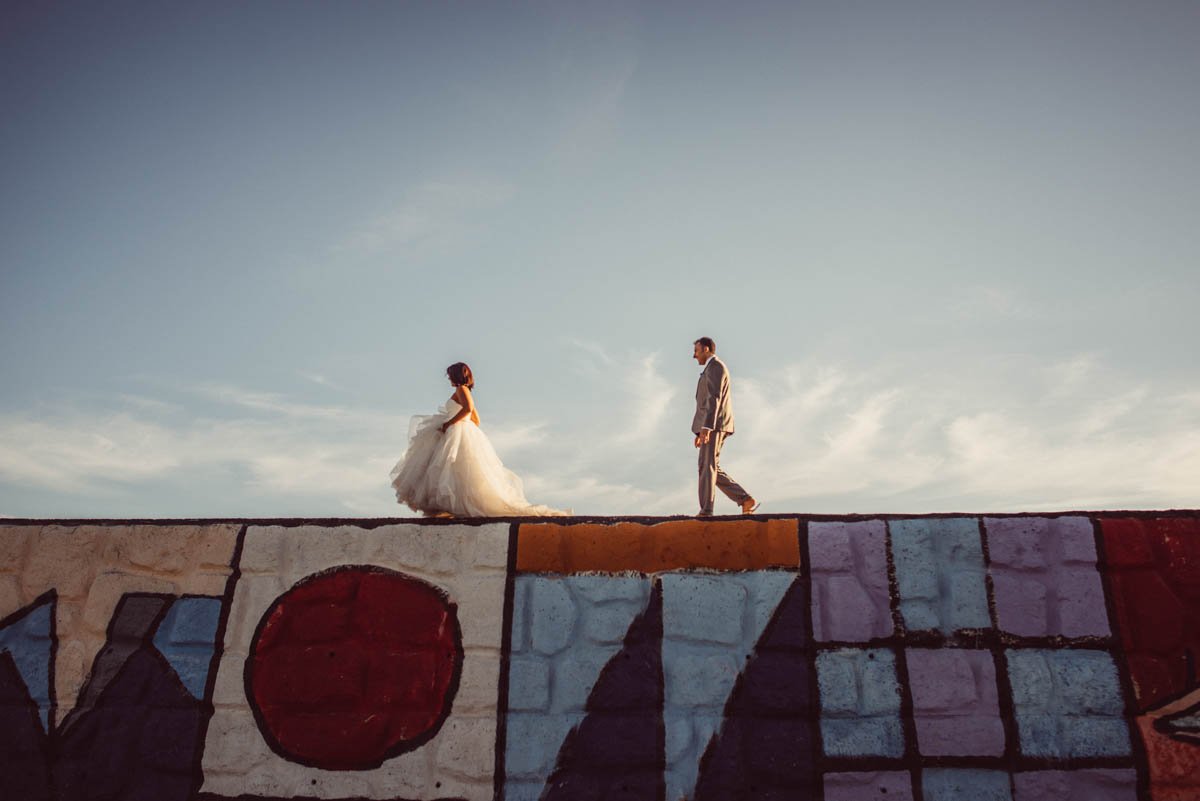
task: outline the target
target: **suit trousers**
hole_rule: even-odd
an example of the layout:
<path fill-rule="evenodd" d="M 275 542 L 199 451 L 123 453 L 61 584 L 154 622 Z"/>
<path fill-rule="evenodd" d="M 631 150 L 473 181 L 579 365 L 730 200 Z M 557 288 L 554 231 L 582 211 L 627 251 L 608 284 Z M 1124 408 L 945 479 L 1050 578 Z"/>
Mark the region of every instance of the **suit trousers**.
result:
<path fill-rule="evenodd" d="M 699 471 L 699 499 L 701 513 L 712 514 L 714 505 L 715 489 L 719 488 L 726 496 L 739 505 L 750 499 L 751 495 L 719 467 L 719 458 L 722 447 L 727 434 L 723 432 L 713 431 L 708 443 L 700 446 L 698 463 Z"/>

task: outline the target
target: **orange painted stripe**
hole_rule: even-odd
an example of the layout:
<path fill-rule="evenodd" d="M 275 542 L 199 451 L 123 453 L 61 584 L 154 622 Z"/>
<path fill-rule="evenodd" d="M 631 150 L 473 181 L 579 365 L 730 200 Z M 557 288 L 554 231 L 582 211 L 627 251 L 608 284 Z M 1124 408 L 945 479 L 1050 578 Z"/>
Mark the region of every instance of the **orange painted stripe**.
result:
<path fill-rule="evenodd" d="M 728 570 L 744 570 L 774 567 L 798 567 L 800 563 L 797 520 L 775 519 L 766 521 L 743 520 L 721 521 L 683 520 L 650 525 L 628 522 L 610 524 L 588 523 L 565 525 L 546 523 L 520 525 L 518 532 L 517 568 L 519 572 L 540 573 L 619 572 L 630 571 L 647 573 L 694 568 Z"/>

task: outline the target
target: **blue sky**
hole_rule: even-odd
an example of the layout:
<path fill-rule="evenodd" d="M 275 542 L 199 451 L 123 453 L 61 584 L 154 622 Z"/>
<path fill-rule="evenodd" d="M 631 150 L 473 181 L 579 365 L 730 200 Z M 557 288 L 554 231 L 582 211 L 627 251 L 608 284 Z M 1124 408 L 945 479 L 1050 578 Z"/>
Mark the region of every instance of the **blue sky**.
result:
<path fill-rule="evenodd" d="M 463 3 L 5 4 L 0 29 L 0 514 L 11 516 L 399 515 L 386 474 L 404 449 L 408 416 L 433 411 L 448 394 L 443 368 L 457 359 L 473 364 L 483 425 L 534 501 L 605 515 L 695 512 L 691 340 L 709 334 L 732 370 L 739 430 L 724 452 L 724 465 L 774 512 L 887 512 L 1196 507 L 1200 473 L 1200 239 L 1195 222 L 1200 205 L 1200 7 L 1190 2 L 465 4 Z"/>

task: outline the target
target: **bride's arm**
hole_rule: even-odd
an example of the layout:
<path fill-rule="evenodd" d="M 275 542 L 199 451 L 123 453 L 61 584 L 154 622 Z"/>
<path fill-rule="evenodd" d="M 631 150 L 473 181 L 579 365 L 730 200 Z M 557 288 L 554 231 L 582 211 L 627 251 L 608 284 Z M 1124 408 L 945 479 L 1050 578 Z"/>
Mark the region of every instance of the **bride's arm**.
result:
<path fill-rule="evenodd" d="M 468 387 L 464 386 L 459 388 L 465 401 L 462 405 L 468 409 L 470 418 L 474 424 L 478 426 L 480 422 L 479 416 L 473 400 L 473 395 Z"/>
<path fill-rule="evenodd" d="M 464 386 L 460 386 L 456 388 L 454 397 L 460 406 L 460 410 L 440 427 L 443 433 L 451 426 L 470 416 L 477 426 L 479 421 L 471 394 L 468 388 Z"/>

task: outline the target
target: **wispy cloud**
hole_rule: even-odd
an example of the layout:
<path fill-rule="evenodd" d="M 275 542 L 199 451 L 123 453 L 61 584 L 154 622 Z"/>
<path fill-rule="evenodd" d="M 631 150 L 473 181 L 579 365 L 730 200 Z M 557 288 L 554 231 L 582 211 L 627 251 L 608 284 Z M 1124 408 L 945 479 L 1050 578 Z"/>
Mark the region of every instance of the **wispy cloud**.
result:
<path fill-rule="evenodd" d="M 972 320 L 991 319 L 1028 320 L 1038 316 L 1035 305 L 1014 288 L 994 285 L 980 285 L 962 289 L 952 294 L 947 304 L 948 311 L 959 318 Z"/>
<path fill-rule="evenodd" d="M 1028 364 L 977 388 L 959 374 L 854 371 L 846 366 L 799 364 L 773 369 L 768 375 L 740 375 L 732 364 L 738 429 L 723 453 L 723 465 L 773 511 L 1006 511 L 1077 508 L 1195 507 L 1200 461 L 1200 386 L 1160 386 L 1110 370 L 1095 355 L 1043 367 L 1041 383 Z M 135 514 L 137 494 L 168 483 L 203 489 L 235 478 L 231 509 L 201 492 L 215 507 L 174 512 L 221 515 L 252 508 L 268 516 L 295 498 L 333 514 L 405 515 L 392 496 L 386 475 L 406 444 L 409 416 L 347 406 L 312 404 L 280 394 L 210 383 L 194 389 L 195 396 L 228 412 L 221 418 L 186 415 L 185 404 L 131 396 L 108 414 L 68 405 L 52 412 L 0 414 L 0 484 L 34 487 L 72 498 L 127 496 Z M 655 353 L 610 355 L 602 346 L 579 342 L 573 363 L 582 394 L 594 404 L 574 418 L 498 420 L 485 415 L 485 428 L 504 461 L 524 478 L 529 499 L 586 513 L 635 514 L 691 513 L 695 506 L 695 453 L 686 430 L 691 416 L 691 369 L 665 374 Z"/>
<path fill-rule="evenodd" d="M 337 250 L 370 254 L 393 251 L 439 238 L 461 234 L 483 212 L 507 202 L 515 193 L 514 187 L 504 183 L 478 179 L 452 181 L 436 181 L 424 183 L 407 192 L 404 198 L 394 206 L 381 211 L 355 228 L 339 246 Z"/>
<path fill-rule="evenodd" d="M 562 6 L 557 11 L 556 34 L 552 48 L 552 71 L 560 120 L 553 160 L 561 164 L 577 164 L 594 158 L 613 142 L 619 132 L 626 92 L 638 66 L 639 33 L 636 15 L 612 5 L 590 5 Z"/>
<path fill-rule="evenodd" d="M 317 385 L 335 390 L 340 388 L 324 375 L 310 372 L 300 371 L 296 374 L 305 380 Z"/>
<path fill-rule="evenodd" d="M 218 402 L 253 410 L 275 414 L 287 418 L 307 418 L 344 419 L 358 415 L 353 411 L 344 407 L 315 405 L 294 402 L 281 395 L 274 393 L 254 391 L 226 384 L 200 384 L 193 387 L 194 391 Z"/>

